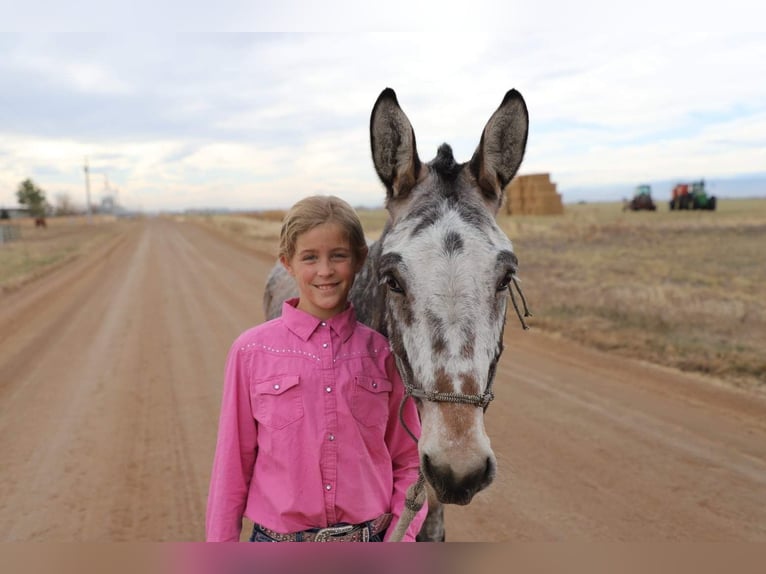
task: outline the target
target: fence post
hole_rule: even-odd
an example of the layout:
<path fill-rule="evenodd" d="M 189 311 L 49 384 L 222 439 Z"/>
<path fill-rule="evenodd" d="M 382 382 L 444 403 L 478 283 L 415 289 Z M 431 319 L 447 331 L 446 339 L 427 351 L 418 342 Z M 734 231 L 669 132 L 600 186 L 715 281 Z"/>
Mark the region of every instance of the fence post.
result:
<path fill-rule="evenodd" d="M 10 242 L 19 239 L 21 234 L 20 231 L 20 226 L 17 224 L 0 224 L 0 244 Z"/>

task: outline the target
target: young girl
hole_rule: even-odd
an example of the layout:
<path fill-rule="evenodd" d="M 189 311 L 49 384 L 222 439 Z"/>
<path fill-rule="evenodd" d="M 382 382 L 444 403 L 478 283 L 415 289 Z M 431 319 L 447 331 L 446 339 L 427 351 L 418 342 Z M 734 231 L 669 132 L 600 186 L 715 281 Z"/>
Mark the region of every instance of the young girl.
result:
<path fill-rule="evenodd" d="M 357 321 L 347 296 L 368 252 L 360 220 L 350 205 L 336 197 L 312 196 L 301 200 L 286 213 L 280 234 L 279 259 L 298 284 L 299 298 L 284 302 L 282 316 L 244 332 L 234 343 L 227 359 L 218 437 L 207 506 L 206 528 L 208 541 L 239 541 L 244 515 L 255 523 L 250 541 L 381 541 L 392 532 L 403 509 L 406 490 L 416 479 L 419 464 L 417 446 L 400 422 L 398 412 L 404 389 L 386 338 Z M 419 435 L 419 417 L 412 401 L 407 402 L 402 413 L 407 426 Z M 425 516 L 425 507 L 413 520 L 404 539 L 412 542 Z"/>

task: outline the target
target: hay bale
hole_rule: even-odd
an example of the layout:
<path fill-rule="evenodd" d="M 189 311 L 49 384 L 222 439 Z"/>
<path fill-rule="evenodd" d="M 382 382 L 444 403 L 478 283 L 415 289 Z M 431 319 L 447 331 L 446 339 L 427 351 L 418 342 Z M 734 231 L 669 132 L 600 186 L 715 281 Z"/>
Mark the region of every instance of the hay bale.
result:
<path fill-rule="evenodd" d="M 560 195 L 556 190 L 556 185 L 551 181 L 549 173 L 538 173 L 518 176 L 511 181 L 506 189 L 507 202 L 506 209 L 508 213 L 516 215 L 532 215 L 563 214 L 563 206 Z"/>

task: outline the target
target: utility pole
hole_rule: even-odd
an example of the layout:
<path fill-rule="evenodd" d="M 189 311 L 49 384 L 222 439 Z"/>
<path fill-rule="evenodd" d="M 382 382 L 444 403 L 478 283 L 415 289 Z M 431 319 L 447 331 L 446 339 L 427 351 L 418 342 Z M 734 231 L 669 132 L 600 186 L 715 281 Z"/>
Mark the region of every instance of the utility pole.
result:
<path fill-rule="evenodd" d="M 110 214 L 114 214 L 114 199 L 108 178 L 108 175 L 104 174 L 104 191 L 102 197 L 102 211 L 109 212 Z"/>
<path fill-rule="evenodd" d="M 93 223 L 92 222 L 91 207 L 90 193 L 89 170 L 87 158 L 86 156 L 84 167 L 86 190 L 87 212 L 87 219 L 89 224 Z"/>

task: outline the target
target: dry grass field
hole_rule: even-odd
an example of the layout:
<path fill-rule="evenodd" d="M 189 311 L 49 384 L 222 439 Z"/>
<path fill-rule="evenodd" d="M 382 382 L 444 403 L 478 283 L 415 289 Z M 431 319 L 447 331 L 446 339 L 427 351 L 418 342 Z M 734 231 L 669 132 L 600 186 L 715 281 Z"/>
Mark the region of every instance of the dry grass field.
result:
<path fill-rule="evenodd" d="M 716 212 L 672 212 L 661 207 L 659 212 L 623 212 L 620 204 L 599 204 L 568 206 L 562 217 L 508 218 L 500 222 L 515 243 L 525 290 L 535 315 L 530 325 L 609 351 L 691 371 L 708 373 L 737 385 L 766 387 L 766 302 L 763 297 L 766 280 L 766 200 L 722 200 Z"/>
<path fill-rule="evenodd" d="M 717 212 L 671 212 L 661 205 L 658 212 L 623 212 L 621 203 L 567 205 L 563 216 L 500 216 L 500 225 L 513 240 L 520 263 L 520 276 L 534 316 L 529 321 L 531 327 L 622 355 L 695 372 L 710 374 L 735 385 L 766 388 L 766 304 L 763 287 L 766 283 L 766 200 L 721 200 Z M 272 212 L 262 215 L 205 217 L 205 223 L 266 253 L 275 254 L 281 212 Z M 387 214 L 382 210 L 359 210 L 366 232 L 372 239 L 380 235 Z"/>
<path fill-rule="evenodd" d="M 118 225 L 114 217 L 107 216 L 92 217 L 91 223 L 84 217 L 55 217 L 47 219 L 47 228 L 35 228 L 33 220 L 28 218 L 10 221 L 2 224 L 18 226 L 20 233 L 20 239 L 0 244 L 0 293 L 15 290 L 30 281 L 70 261 L 94 248 L 116 233 Z"/>

